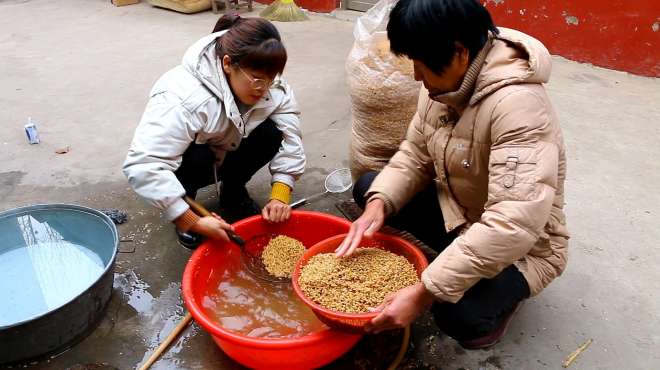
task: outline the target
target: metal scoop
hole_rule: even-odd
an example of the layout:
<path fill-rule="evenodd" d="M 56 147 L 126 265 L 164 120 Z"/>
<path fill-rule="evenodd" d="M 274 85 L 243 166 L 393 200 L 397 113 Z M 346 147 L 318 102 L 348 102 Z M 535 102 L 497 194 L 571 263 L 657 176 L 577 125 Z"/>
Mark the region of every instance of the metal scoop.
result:
<path fill-rule="evenodd" d="M 245 240 L 231 230 L 225 230 L 230 240 L 241 248 L 241 260 L 243 265 L 249 273 L 262 280 L 270 282 L 280 283 L 290 281 L 290 278 L 277 277 L 269 273 L 264 265 L 260 254 L 256 255 L 248 252 Z M 207 209 L 188 196 L 185 196 L 184 199 L 194 212 L 200 216 L 204 217 L 212 215 Z M 251 244 L 254 241 L 250 241 Z"/>
<path fill-rule="evenodd" d="M 350 189 L 353 184 L 350 169 L 346 168 L 341 168 L 333 171 L 325 178 L 325 192 L 319 193 L 313 195 L 299 200 L 290 205 L 294 209 L 309 203 L 329 193 L 342 193 Z"/>

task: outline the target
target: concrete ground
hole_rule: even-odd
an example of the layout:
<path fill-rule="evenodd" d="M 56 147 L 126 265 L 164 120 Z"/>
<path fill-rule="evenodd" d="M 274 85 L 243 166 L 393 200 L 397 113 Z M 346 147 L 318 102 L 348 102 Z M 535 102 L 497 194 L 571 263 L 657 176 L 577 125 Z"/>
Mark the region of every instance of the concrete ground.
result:
<path fill-rule="evenodd" d="M 116 267 L 114 293 L 105 318 L 91 336 L 60 356 L 14 368 L 45 369 L 83 369 L 85 364 L 105 364 L 121 369 L 137 368 L 177 322 L 185 312 L 180 297 L 180 280 L 189 252 L 176 244 L 172 227 L 133 194 L 119 170 L 152 85 L 161 74 L 178 63 L 185 49 L 211 29 L 217 17 L 210 13 L 183 15 L 142 4 L 116 8 L 107 0 L 5 0 L 0 3 L 0 70 L 3 76 L 0 85 L 0 210 L 39 202 L 71 202 L 99 208 L 122 208 L 130 214 L 129 222 L 119 227 L 121 238 L 134 241 L 122 244 Z M 660 171 L 658 138 L 660 134 L 660 81 L 575 63 L 557 57 L 549 90 L 563 124 L 569 155 L 566 207 L 571 234 L 569 266 L 565 274 L 542 293 L 525 304 L 502 342 L 490 350 L 466 351 L 437 331 L 427 315 L 414 324 L 412 345 L 402 368 L 483 369 L 560 369 L 563 359 L 587 339 L 594 341 L 571 368 L 578 369 L 660 369 L 660 259 L 658 218 L 660 214 Z M 278 24 L 291 56 L 285 74 L 297 93 L 303 113 L 305 142 L 309 166 L 296 191 L 297 197 L 321 190 L 324 176 L 333 168 L 346 166 L 350 131 L 350 105 L 345 83 L 344 60 L 353 42 L 351 21 L 315 16 L 309 22 Z M 153 368 L 158 369 L 236 369 L 241 368 L 219 350 L 205 332 L 194 324 Z M 382 360 L 395 353 L 400 332 L 367 338 L 354 350 L 329 369 L 383 368 Z M 39 124 L 42 144 L 28 145 L 22 127 L 29 115 Z M 254 197 L 263 202 L 268 190 L 268 176 L 261 172 L 250 184 Z M 308 208 L 334 213 L 335 198 L 328 198 Z M 212 190 L 200 197 L 212 207 Z M 68 154 L 55 154 L 55 149 L 70 146 Z"/>

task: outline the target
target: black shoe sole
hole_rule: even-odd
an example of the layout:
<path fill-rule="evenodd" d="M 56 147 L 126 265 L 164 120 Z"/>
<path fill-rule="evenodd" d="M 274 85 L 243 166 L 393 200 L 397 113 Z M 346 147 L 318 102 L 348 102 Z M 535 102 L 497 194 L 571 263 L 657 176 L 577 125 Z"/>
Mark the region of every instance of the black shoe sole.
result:
<path fill-rule="evenodd" d="M 191 244 L 185 243 L 178 239 L 177 238 L 177 242 L 178 244 L 186 249 L 193 251 L 197 249 L 201 243 L 201 242 L 193 244 Z"/>

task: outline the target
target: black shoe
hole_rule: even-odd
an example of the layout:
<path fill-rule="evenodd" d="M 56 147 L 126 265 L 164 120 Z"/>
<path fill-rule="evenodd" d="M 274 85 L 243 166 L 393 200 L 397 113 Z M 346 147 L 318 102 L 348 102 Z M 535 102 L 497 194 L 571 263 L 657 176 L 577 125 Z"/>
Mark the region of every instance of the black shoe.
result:
<path fill-rule="evenodd" d="M 249 195 L 246 188 L 242 187 L 235 189 L 228 189 L 224 187 L 223 188 L 221 195 L 219 211 L 222 218 L 226 220 L 230 224 L 248 217 L 261 214 L 261 208 Z"/>
<path fill-rule="evenodd" d="M 202 236 L 196 233 L 190 232 L 182 232 L 176 229 L 176 233 L 178 238 L 178 243 L 182 246 L 190 250 L 194 250 L 200 245 L 203 240 Z"/>
<path fill-rule="evenodd" d="M 491 347 L 499 342 L 501 338 L 505 335 L 514 315 L 515 315 L 522 305 L 522 301 L 514 306 L 511 310 L 504 315 L 500 324 L 494 331 L 481 337 L 469 340 L 458 342 L 463 348 L 472 350 L 479 349 L 485 349 Z"/>

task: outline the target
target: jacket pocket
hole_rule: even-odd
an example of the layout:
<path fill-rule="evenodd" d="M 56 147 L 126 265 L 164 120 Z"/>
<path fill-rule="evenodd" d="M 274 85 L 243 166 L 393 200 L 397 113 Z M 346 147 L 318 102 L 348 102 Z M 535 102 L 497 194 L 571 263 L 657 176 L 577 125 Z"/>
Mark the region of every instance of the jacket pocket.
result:
<path fill-rule="evenodd" d="M 504 200 L 511 200 L 522 201 L 534 199 L 538 180 L 537 170 L 536 149 L 530 146 L 512 146 L 510 147 L 502 147 L 491 151 L 489 163 L 489 202 L 496 202 Z"/>

